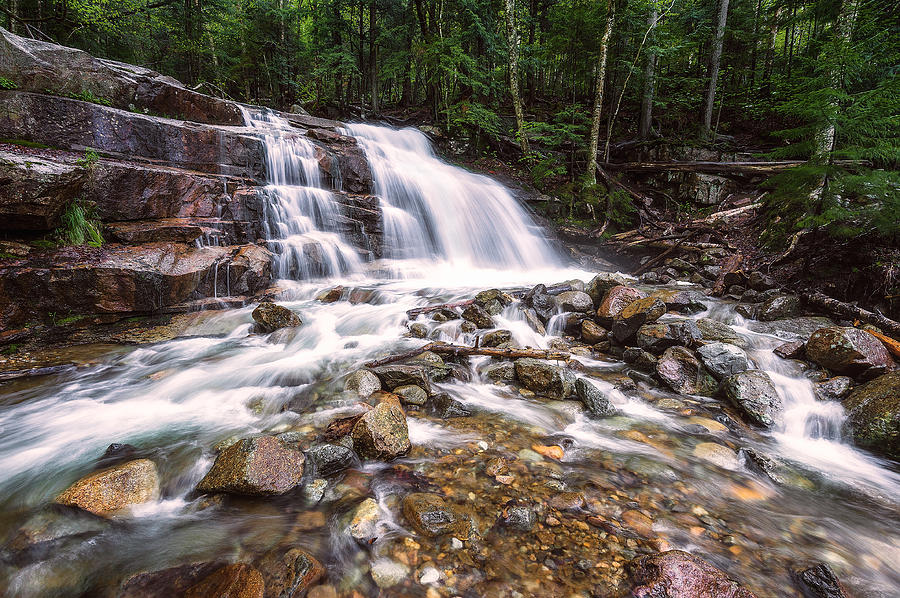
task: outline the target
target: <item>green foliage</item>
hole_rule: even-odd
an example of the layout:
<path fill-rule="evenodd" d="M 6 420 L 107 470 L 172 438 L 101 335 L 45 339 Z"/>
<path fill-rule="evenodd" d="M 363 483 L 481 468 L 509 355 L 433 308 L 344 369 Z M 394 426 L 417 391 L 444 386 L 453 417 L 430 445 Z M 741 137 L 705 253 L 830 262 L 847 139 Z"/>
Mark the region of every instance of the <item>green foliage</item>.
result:
<path fill-rule="evenodd" d="M 20 344 L 10 344 L 0 349 L 0 354 L 8 356 L 16 354 L 21 346 Z"/>
<path fill-rule="evenodd" d="M 67 94 L 67 97 L 87 102 L 106 106 L 110 106 L 111 102 L 105 98 L 97 96 L 90 90 L 83 90 L 77 93 L 74 92 Z"/>
<path fill-rule="evenodd" d="M 27 140 L 17 139 L 0 139 L 0 143 L 5 143 L 13 145 L 18 145 L 24 147 L 39 149 L 45 149 L 50 147 L 50 146 L 40 143 Z"/>
<path fill-rule="evenodd" d="M 87 149 L 84 156 L 76 160 L 76 164 L 82 167 L 89 169 L 93 168 L 97 164 L 99 160 L 99 154 L 93 149 Z"/>
<path fill-rule="evenodd" d="M 80 200 L 75 200 L 68 205 L 60 217 L 61 224 L 54 232 L 54 237 L 60 245 L 71 246 L 88 245 L 100 248 L 104 242 L 101 231 L 103 225 L 96 219 L 93 207 Z"/>
<path fill-rule="evenodd" d="M 0 76 L 0 89 L 11 90 L 15 90 L 19 86 L 9 79 L 4 77 Z"/>

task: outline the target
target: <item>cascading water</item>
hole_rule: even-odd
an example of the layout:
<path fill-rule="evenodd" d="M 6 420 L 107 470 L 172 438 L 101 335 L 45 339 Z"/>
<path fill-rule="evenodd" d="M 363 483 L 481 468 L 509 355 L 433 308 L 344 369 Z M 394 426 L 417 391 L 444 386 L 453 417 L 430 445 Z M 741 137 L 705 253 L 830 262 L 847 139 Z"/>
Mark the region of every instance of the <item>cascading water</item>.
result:
<path fill-rule="evenodd" d="M 354 136 L 364 150 L 373 174 L 375 190 L 381 201 L 387 257 L 446 261 L 458 267 L 525 268 L 547 268 L 561 265 L 558 258 L 547 240 L 507 189 L 493 180 L 447 164 L 436 157 L 426 136 L 415 128 L 400 129 L 364 124 L 351 124 L 345 132 Z"/>
<path fill-rule="evenodd" d="M 263 134 L 268 183 L 261 192 L 265 197 L 264 230 L 270 247 L 276 255 L 274 267 L 276 275 L 283 279 L 304 279 L 333 276 L 360 270 L 362 263 L 358 251 L 343 240 L 339 226 L 342 219 L 339 207 L 332 193 L 323 186 L 314 145 L 300 135 L 286 120 L 271 111 L 253 111 L 243 108 L 246 123 Z"/>

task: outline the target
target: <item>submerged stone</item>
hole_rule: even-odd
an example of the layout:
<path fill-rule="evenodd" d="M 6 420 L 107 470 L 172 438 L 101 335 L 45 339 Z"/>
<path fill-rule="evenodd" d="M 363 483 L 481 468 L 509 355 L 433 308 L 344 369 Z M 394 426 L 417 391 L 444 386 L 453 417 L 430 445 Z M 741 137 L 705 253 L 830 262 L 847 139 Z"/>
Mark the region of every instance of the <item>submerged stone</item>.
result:
<path fill-rule="evenodd" d="M 455 531 L 457 524 L 457 516 L 441 495 L 430 493 L 411 493 L 404 497 L 402 503 L 402 511 L 405 518 L 419 534 L 428 537 L 434 537 Z"/>
<path fill-rule="evenodd" d="M 669 598 L 755 598 L 754 594 L 727 576 L 724 572 L 692 554 L 677 550 L 673 550 L 654 554 L 641 556 L 628 563 L 628 573 L 635 587 L 631 591 L 633 596 Z"/>

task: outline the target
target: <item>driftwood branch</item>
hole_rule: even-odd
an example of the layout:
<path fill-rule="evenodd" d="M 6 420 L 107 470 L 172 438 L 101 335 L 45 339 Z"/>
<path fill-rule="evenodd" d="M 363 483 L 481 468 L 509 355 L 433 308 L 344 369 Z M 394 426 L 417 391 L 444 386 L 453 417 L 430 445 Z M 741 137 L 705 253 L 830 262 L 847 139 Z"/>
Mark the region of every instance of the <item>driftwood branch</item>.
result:
<path fill-rule="evenodd" d="M 836 300 L 821 293 L 802 294 L 803 300 L 809 305 L 840 316 L 857 319 L 865 323 L 877 326 L 895 338 L 900 339 L 900 323 L 887 317 L 880 313 L 869 311 L 852 304 Z"/>
<path fill-rule="evenodd" d="M 566 361 L 570 358 L 570 354 L 566 352 L 553 350 L 481 347 L 449 344 L 435 342 L 427 344 L 419 348 L 366 363 L 366 367 L 376 367 L 409 359 L 427 351 L 445 355 L 458 356 L 467 356 L 478 355 L 505 358 L 529 358 Z"/>

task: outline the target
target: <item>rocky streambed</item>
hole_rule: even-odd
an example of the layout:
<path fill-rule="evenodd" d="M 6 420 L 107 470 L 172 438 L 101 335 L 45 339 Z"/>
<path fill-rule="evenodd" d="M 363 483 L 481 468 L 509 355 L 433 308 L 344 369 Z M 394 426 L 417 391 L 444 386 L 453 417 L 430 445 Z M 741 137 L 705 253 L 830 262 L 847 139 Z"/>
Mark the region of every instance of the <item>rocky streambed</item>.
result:
<path fill-rule="evenodd" d="M 757 276 L 725 299 L 710 299 L 701 284 L 656 286 L 612 273 L 538 287 L 442 288 L 439 281 L 343 281 L 342 286 L 296 285 L 272 303 L 208 315 L 182 339 L 92 355 L 93 365 L 40 378 L 23 378 L 4 384 L 0 460 L 3 470 L 3 579 L 10 596 L 588 596 L 653 595 L 686 596 L 894 595 L 900 585 L 895 568 L 898 540 L 896 463 L 854 447 L 852 442 L 895 460 L 898 375 L 888 351 L 870 334 L 812 314 Z M 507 358 L 527 347 L 552 353 L 557 359 Z M 449 345 L 471 346 L 499 356 L 455 356 Z"/>

